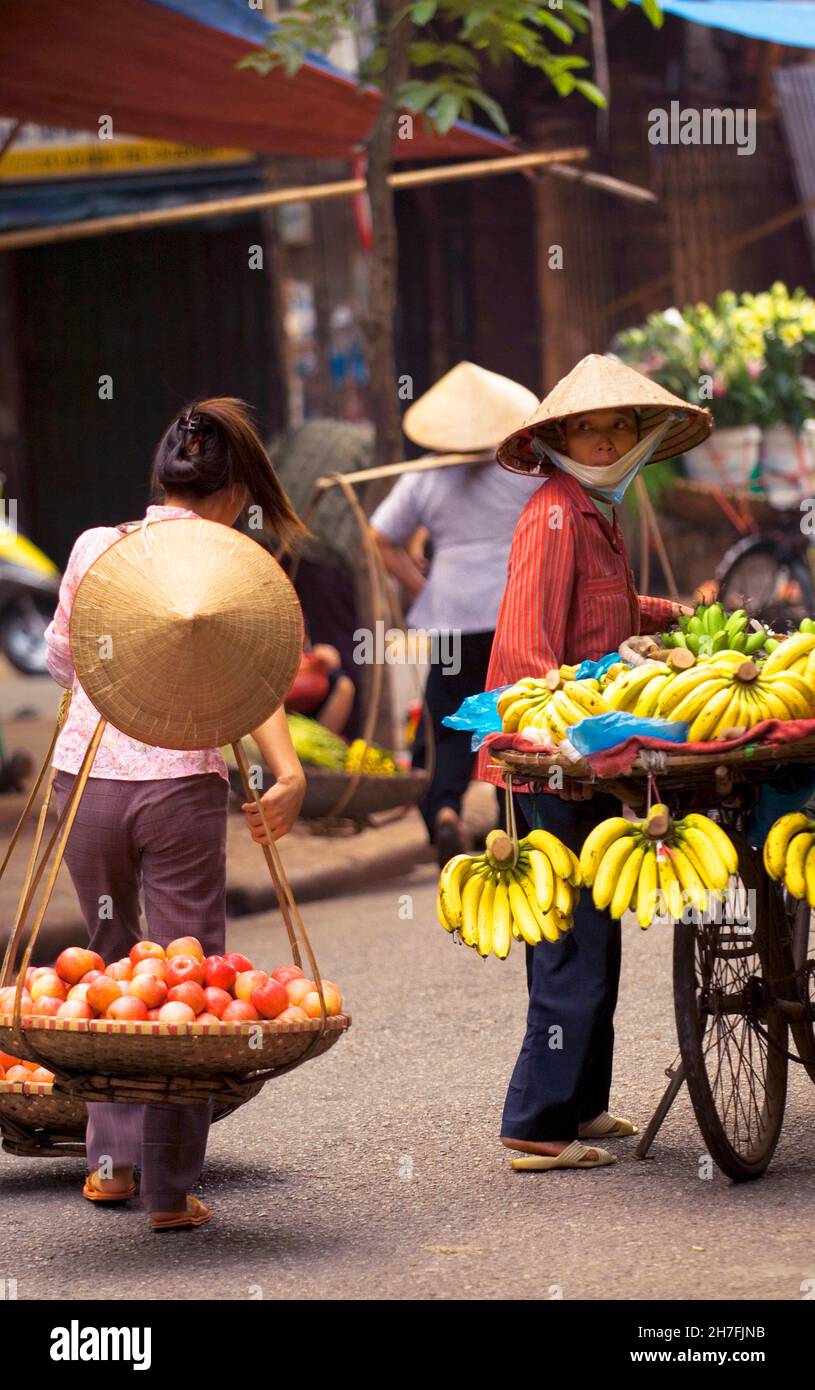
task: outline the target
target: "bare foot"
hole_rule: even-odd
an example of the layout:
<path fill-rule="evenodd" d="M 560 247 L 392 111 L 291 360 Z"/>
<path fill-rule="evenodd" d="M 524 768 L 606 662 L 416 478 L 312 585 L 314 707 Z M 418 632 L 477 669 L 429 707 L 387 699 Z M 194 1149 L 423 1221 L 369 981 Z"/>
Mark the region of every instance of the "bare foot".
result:
<path fill-rule="evenodd" d="M 132 1165 L 114 1166 L 111 1178 L 101 1178 L 97 1170 L 88 1176 L 93 1179 L 91 1185 L 95 1190 L 107 1195 L 113 1196 L 130 1192 L 134 1185 L 134 1174 Z"/>

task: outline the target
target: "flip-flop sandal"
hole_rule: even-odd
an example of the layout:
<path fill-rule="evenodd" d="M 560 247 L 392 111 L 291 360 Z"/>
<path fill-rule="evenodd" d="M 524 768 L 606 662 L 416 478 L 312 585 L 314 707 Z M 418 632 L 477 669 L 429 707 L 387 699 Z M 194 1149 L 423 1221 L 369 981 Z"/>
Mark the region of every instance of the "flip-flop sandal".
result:
<path fill-rule="evenodd" d="M 581 1139 L 591 1139 L 625 1137 L 630 1137 L 639 1133 L 639 1127 L 628 1119 L 612 1116 L 606 1110 L 591 1121 L 579 1124 L 578 1129 L 578 1134 Z"/>
<path fill-rule="evenodd" d="M 197 1227 L 207 1223 L 211 1218 L 211 1212 L 200 1200 L 193 1196 L 187 1196 L 187 1211 L 158 1219 L 151 1215 L 151 1226 L 154 1231 L 161 1231 Z"/>
<path fill-rule="evenodd" d="M 512 1168 L 519 1171 L 545 1171 L 555 1169 L 585 1169 L 611 1165 L 617 1162 L 616 1157 L 608 1151 L 595 1146 L 589 1147 L 575 1140 L 557 1155 L 529 1154 L 519 1155 L 511 1160 Z M 597 1157 L 591 1157 L 595 1153 Z"/>
<path fill-rule="evenodd" d="M 117 1203 L 127 1201 L 135 1197 L 137 1189 L 134 1182 L 130 1188 L 114 1193 L 108 1192 L 98 1186 L 96 1180 L 98 1181 L 98 1169 L 88 1174 L 83 1188 L 83 1196 L 90 1201 L 102 1203 Z"/>

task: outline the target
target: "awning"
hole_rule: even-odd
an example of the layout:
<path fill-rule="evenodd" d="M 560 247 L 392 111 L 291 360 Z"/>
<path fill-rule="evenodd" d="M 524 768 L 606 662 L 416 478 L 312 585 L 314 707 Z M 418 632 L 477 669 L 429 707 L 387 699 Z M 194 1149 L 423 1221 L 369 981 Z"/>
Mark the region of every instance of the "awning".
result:
<path fill-rule="evenodd" d="M 0 69 L 0 115 L 80 130 L 96 130 L 101 116 L 109 114 L 118 133 L 295 156 L 348 159 L 354 146 L 368 135 L 380 100 L 375 90 L 361 91 L 351 77 L 321 59 L 308 60 L 294 79 L 277 70 L 265 76 L 235 66 L 245 55 L 262 47 L 269 22 L 243 0 L 63 0 L 44 8 L 27 0 L 3 0 Z M 395 141 L 395 158 L 411 160 L 510 152 L 514 147 L 500 136 L 461 122 L 442 138 L 426 131 L 417 116 L 412 138 Z"/>
<path fill-rule="evenodd" d="M 815 0 L 660 0 L 662 10 L 689 21 L 734 32 L 745 36 L 776 43 L 815 49 Z M 640 5 L 643 0 L 633 0 Z"/>

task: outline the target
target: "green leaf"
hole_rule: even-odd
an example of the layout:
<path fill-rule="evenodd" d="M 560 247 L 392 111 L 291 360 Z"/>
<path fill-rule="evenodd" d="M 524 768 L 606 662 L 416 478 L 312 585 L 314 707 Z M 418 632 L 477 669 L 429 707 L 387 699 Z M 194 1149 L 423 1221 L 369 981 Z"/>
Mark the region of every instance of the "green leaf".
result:
<path fill-rule="evenodd" d="M 479 90 L 474 90 L 468 94 L 471 101 L 481 107 L 490 117 L 497 128 L 505 135 L 509 135 L 510 129 L 503 111 L 499 104 L 485 93 Z"/>
<path fill-rule="evenodd" d="M 576 78 L 574 81 L 574 88 L 582 93 L 591 102 L 597 106 L 605 108 L 608 105 L 607 100 L 601 89 L 592 82 L 585 79 Z"/>
<path fill-rule="evenodd" d="M 438 7 L 437 0 L 419 0 L 419 3 L 412 4 L 411 11 L 413 22 L 418 26 L 424 26 L 435 16 Z"/>
<path fill-rule="evenodd" d="M 643 11 L 653 26 L 658 29 L 662 28 L 664 21 L 664 16 L 660 6 L 657 0 L 642 0 L 642 7 Z"/>
<path fill-rule="evenodd" d="M 400 104 L 416 113 L 424 111 L 432 101 L 438 97 L 442 89 L 440 82 L 422 82 L 415 79 L 401 84 L 397 94 Z"/>
<path fill-rule="evenodd" d="M 440 98 L 430 113 L 432 117 L 434 126 L 440 134 L 446 134 L 455 123 L 459 116 L 461 105 L 461 95 L 453 92 L 446 92 Z"/>

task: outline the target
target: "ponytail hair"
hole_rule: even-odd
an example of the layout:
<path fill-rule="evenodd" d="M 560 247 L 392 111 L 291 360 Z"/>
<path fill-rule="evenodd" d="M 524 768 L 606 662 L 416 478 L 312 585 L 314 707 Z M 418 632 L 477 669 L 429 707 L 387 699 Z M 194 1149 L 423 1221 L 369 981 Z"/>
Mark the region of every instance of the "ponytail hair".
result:
<path fill-rule="evenodd" d="M 158 499 L 169 493 L 202 499 L 233 486 L 244 486 L 251 501 L 261 507 L 264 531 L 268 529 L 288 549 L 310 535 L 299 519 L 275 472 L 272 462 L 251 419 L 249 405 L 234 397 L 217 397 L 197 401 L 186 407 L 169 425 L 158 445 L 153 459 L 150 484 L 152 499 Z"/>

